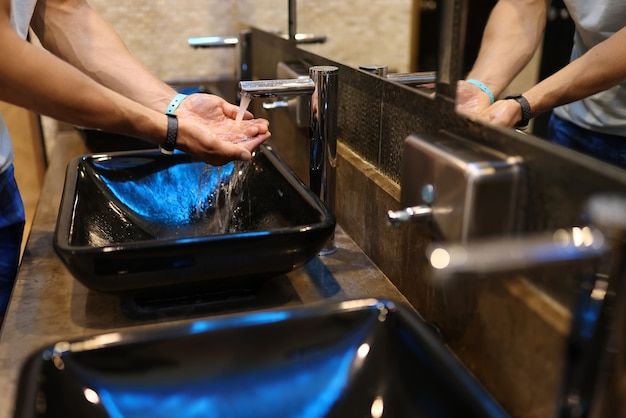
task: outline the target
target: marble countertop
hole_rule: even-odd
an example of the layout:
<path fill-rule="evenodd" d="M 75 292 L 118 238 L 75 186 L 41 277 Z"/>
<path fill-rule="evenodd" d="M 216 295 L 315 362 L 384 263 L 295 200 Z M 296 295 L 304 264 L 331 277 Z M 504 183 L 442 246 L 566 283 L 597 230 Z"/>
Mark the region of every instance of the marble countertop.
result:
<path fill-rule="evenodd" d="M 89 153 L 80 138 L 74 131 L 64 131 L 56 138 L 49 154 L 49 165 L 40 199 L 12 297 L 0 334 L 0 391 L 2 398 L 0 405 L 0 418 L 13 417 L 18 378 L 24 361 L 33 353 L 58 341 L 73 339 L 114 331 L 157 327 L 161 325 L 189 319 L 186 315 L 155 316 L 148 319 L 129 315 L 120 296 L 93 292 L 75 280 L 54 252 L 53 238 L 67 164 L 72 157 Z M 408 303 L 401 293 L 361 250 L 339 225 L 335 236 L 339 249 L 334 255 L 315 258 L 306 265 L 287 274 L 270 280 L 264 284 L 261 293 L 269 297 L 261 297 L 258 304 L 244 304 L 242 310 L 262 309 L 371 297 L 389 299 L 399 302 Z M 225 310 L 214 309 L 200 313 L 196 312 L 193 317 L 207 317 L 233 314 L 238 310 L 231 307 Z"/>

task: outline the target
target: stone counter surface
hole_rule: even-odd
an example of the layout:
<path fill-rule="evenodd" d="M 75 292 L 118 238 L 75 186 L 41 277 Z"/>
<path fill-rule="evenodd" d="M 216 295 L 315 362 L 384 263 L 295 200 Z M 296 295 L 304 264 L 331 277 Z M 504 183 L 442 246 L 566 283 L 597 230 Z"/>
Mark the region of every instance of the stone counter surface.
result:
<path fill-rule="evenodd" d="M 53 237 L 63 187 L 66 165 L 72 157 L 88 153 L 77 134 L 71 131 L 60 133 L 52 147 L 45 182 L 12 297 L 0 335 L 0 418 L 8 418 L 13 416 L 18 377 L 25 359 L 35 351 L 61 340 L 75 339 L 108 332 L 158 327 L 163 324 L 190 319 L 179 316 L 153 319 L 132 319 L 124 314 L 120 296 L 93 292 L 74 279 L 54 252 Z M 270 303 L 259 307 L 247 306 L 243 310 L 274 308 L 287 306 L 320 303 L 324 301 L 376 297 L 407 303 L 406 299 L 339 226 L 335 237 L 340 250 L 331 256 L 317 257 L 302 267 L 268 282 L 266 292 L 282 294 Z M 232 314 L 238 311 L 232 308 L 227 311 L 214 311 L 195 318 Z"/>

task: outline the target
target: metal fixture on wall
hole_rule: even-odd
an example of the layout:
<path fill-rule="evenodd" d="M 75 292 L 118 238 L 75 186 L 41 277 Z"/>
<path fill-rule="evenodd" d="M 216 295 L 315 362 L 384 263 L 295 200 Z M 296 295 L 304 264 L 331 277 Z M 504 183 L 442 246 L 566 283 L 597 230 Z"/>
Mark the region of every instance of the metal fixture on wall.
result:
<path fill-rule="evenodd" d="M 297 32 L 297 0 L 288 0 L 288 39 L 295 41 Z"/>
<path fill-rule="evenodd" d="M 436 135 L 411 135 L 404 141 L 401 187 L 401 205 L 406 209 L 388 212 L 388 220 L 393 226 L 411 220 L 421 220 L 435 237 L 446 241 L 465 242 L 482 237 L 514 233 L 520 218 L 519 212 L 523 196 L 524 171 L 521 158 L 504 154 L 443 131 Z"/>

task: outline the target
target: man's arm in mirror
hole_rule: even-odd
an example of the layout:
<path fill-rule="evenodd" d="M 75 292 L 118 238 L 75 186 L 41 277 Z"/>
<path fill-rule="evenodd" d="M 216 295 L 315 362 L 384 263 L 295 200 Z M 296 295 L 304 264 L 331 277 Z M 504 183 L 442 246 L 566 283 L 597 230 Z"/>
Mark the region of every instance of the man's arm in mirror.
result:
<path fill-rule="evenodd" d="M 541 81 L 523 93 L 531 110 L 531 117 L 550 111 L 556 107 L 579 100 L 608 89 L 626 80 L 626 51 L 623 47 L 626 43 L 626 27 L 625 27 L 591 49 L 585 54 L 549 77 Z M 499 100 L 480 113 L 478 118 L 487 122 L 510 127 L 515 126 L 522 118 L 520 105 L 513 100 Z"/>
<path fill-rule="evenodd" d="M 493 8 L 484 31 L 480 49 L 476 61 L 464 80 L 459 81 L 457 88 L 457 111 L 474 118 L 490 106 L 493 102 L 530 61 L 541 42 L 544 31 L 549 0 L 500 0 Z"/>

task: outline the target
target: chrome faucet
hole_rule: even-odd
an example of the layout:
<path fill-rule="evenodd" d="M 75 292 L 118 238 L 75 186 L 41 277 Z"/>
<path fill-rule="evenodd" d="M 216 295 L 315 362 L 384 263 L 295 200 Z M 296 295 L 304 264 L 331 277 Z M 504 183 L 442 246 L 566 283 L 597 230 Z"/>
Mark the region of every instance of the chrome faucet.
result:
<path fill-rule="evenodd" d="M 376 75 L 384 78 L 390 81 L 406 85 L 416 86 L 430 85 L 437 82 L 437 73 L 434 71 L 424 71 L 404 73 L 389 73 L 387 65 L 372 64 L 374 65 L 363 65 L 359 66 L 359 69 Z"/>
<path fill-rule="evenodd" d="M 433 245 L 428 250 L 430 262 L 434 269 L 435 277 L 452 279 L 461 277 L 487 277 L 497 275 L 510 276 L 514 273 L 527 273 L 535 269 L 542 270 L 548 267 L 562 268 L 576 265 L 580 267 L 593 267 L 610 256 L 608 276 L 604 271 L 590 273 L 581 287 L 579 300 L 573 311 L 571 329 L 565 359 L 560 392 L 556 401 L 555 418 L 577 418 L 617 416 L 625 416 L 626 410 L 623 391 L 626 320 L 626 198 L 604 195 L 594 197 L 588 202 L 587 213 L 592 225 L 557 231 L 553 234 L 475 242 L 468 246 L 456 245 Z M 611 346 L 617 341 L 618 347 Z"/>
<path fill-rule="evenodd" d="M 309 181 L 309 187 L 326 205 L 331 212 L 335 212 L 336 163 L 337 157 L 337 122 L 338 100 L 338 68 L 333 66 L 314 66 L 309 68 L 309 77 L 293 79 L 273 80 L 243 81 L 239 83 L 239 91 L 242 96 L 267 98 L 268 97 L 311 96 L 310 105 L 310 116 Z M 334 253 L 337 249 L 333 235 L 320 254 L 325 255 Z"/>

